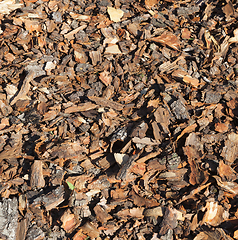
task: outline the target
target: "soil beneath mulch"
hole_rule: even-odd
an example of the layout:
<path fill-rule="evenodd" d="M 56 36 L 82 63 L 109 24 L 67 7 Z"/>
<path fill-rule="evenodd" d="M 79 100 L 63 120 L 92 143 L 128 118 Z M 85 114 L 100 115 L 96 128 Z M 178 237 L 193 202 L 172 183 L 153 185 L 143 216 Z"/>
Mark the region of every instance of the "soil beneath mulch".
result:
<path fill-rule="evenodd" d="M 63 239 L 83 240 L 90 239 L 137 239 L 141 240 L 200 239 L 238 239 L 238 94 L 238 2 L 233 0 L 187 0 L 183 1 L 135 0 L 28 0 L 3 0 L 0 4 L 0 197 L 0 239 L 18 240 Z"/>

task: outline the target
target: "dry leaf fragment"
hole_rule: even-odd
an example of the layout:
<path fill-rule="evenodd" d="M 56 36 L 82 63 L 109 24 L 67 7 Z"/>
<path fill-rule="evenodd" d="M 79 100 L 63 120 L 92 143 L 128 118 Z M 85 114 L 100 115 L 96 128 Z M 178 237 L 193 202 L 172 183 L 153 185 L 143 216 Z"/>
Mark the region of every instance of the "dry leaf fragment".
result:
<path fill-rule="evenodd" d="M 112 80 L 112 77 L 108 71 L 104 70 L 104 71 L 100 73 L 99 78 L 106 86 L 110 85 Z"/>
<path fill-rule="evenodd" d="M 231 19 L 229 18 L 234 15 L 235 11 L 235 10 L 231 1 L 227 0 L 227 4 L 223 7 L 222 8 L 222 9 L 225 14 L 227 19 Z"/>
<path fill-rule="evenodd" d="M 4 59 L 9 63 L 11 63 L 15 60 L 15 56 L 13 54 L 9 53 L 7 53 L 6 55 L 5 53 Z"/>
<path fill-rule="evenodd" d="M 195 131 L 195 130 L 197 126 L 197 124 L 195 123 L 189 126 L 184 129 L 183 130 L 179 136 L 177 137 L 176 141 L 177 141 L 186 134 L 190 133 L 194 131 Z"/>
<path fill-rule="evenodd" d="M 193 239 L 195 240 L 215 240 L 213 239 L 218 240 L 233 240 L 233 238 L 229 237 L 222 228 L 217 228 L 213 230 L 212 229 L 207 231 L 201 232 Z"/>
<path fill-rule="evenodd" d="M 171 32 L 167 31 L 166 30 L 163 34 L 157 37 L 150 38 L 149 40 L 163 44 L 164 44 L 176 50 L 179 50 L 180 48 L 180 42 L 176 35 Z"/>
<path fill-rule="evenodd" d="M 181 204 L 180 203 L 194 197 L 195 194 L 197 194 L 204 189 L 210 185 L 212 183 L 208 183 L 208 184 L 201 186 L 200 186 L 197 188 L 191 191 L 189 195 L 184 195 L 182 198 L 177 204 Z"/>
<path fill-rule="evenodd" d="M 10 84 L 7 84 L 6 88 L 5 86 L 5 90 L 7 94 L 7 99 L 9 100 L 17 93 L 18 89 L 15 85 Z"/>
<path fill-rule="evenodd" d="M 65 38 L 69 40 L 70 40 L 74 39 L 74 35 L 81 30 L 82 30 L 87 27 L 87 25 L 83 25 L 79 27 L 64 35 Z"/>
<path fill-rule="evenodd" d="M 234 233 L 234 238 L 237 239 L 238 239 L 238 231 L 237 229 Z"/>
<path fill-rule="evenodd" d="M 96 215 L 96 217 L 102 224 L 108 221 L 108 220 L 112 218 L 113 217 L 109 214 L 107 212 L 102 206 L 97 204 L 94 208 L 95 209 L 93 209 Z"/>
<path fill-rule="evenodd" d="M 145 137 L 143 138 L 135 137 L 131 140 L 135 143 L 138 144 L 153 145 L 159 145 L 160 143 L 160 141 L 157 141 L 151 138 Z"/>
<path fill-rule="evenodd" d="M 117 22 L 121 21 L 122 16 L 123 18 L 124 12 L 122 10 L 113 8 L 114 7 L 108 7 L 108 8 L 107 10 L 111 20 L 115 22 Z"/>
<path fill-rule="evenodd" d="M 128 161 L 129 157 L 127 154 L 114 153 L 114 157 L 116 161 L 119 165 L 121 165 L 123 161 Z"/>
<path fill-rule="evenodd" d="M 91 99 L 89 100 L 96 102 L 96 104 L 100 105 L 104 107 L 107 107 L 120 111 L 124 108 L 124 105 L 114 101 L 105 99 L 106 98 L 91 96 L 87 98 Z"/>

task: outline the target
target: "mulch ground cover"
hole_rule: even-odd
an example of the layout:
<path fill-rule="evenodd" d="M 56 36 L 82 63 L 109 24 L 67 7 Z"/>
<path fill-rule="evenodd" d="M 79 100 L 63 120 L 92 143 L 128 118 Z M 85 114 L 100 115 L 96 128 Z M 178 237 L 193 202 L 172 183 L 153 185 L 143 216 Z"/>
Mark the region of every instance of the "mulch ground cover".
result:
<path fill-rule="evenodd" d="M 133 240 L 158 240 L 186 239 L 205 240 L 238 239 L 238 55 L 238 3 L 234 0 L 139 0 L 2 0 L 0 4 L 0 239 L 19 240 L 62 239 L 85 240 L 94 239 Z"/>

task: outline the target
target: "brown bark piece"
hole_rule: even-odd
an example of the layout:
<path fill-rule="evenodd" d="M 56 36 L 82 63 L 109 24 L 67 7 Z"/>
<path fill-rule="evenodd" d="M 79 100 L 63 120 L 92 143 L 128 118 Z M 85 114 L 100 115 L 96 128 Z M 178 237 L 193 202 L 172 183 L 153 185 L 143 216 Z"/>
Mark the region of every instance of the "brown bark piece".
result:
<path fill-rule="evenodd" d="M 130 193 L 130 199 L 132 199 L 132 201 L 133 201 L 135 205 L 140 207 L 144 206 L 148 208 L 157 206 L 160 204 L 154 199 L 147 199 L 142 197 L 138 195 L 132 190 Z"/>
<path fill-rule="evenodd" d="M 88 111 L 96 108 L 98 106 L 89 102 L 85 102 L 87 103 L 84 103 L 77 105 L 72 106 L 65 109 L 65 113 L 69 113 L 67 114 L 72 113 L 79 112 Z"/>
<path fill-rule="evenodd" d="M 122 210 L 117 213 L 118 217 L 123 218 L 121 219 L 134 218 L 143 218 L 143 214 L 144 208 L 131 208 L 133 209 L 128 209 Z"/>
<path fill-rule="evenodd" d="M 32 163 L 31 172 L 31 177 L 30 182 L 31 186 L 33 189 L 36 188 L 43 188 L 45 186 L 45 182 L 43 174 L 43 165 L 42 161 L 38 160 L 35 160 L 33 164 Z"/>
<path fill-rule="evenodd" d="M 105 223 L 110 219 L 113 217 L 109 215 L 111 214 L 108 214 L 107 212 L 102 206 L 98 205 L 93 208 L 95 209 L 93 209 L 95 213 L 98 220 L 99 221 L 103 224 L 104 223 Z"/>
<path fill-rule="evenodd" d="M 81 227 L 79 228 L 82 229 L 83 233 L 87 234 L 89 237 L 93 238 L 97 238 L 99 236 L 100 232 L 101 231 L 97 229 L 95 225 L 89 222 L 87 222 Z"/>
<path fill-rule="evenodd" d="M 45 207 L 47 211 L 51 211 L 50 210 L 55 208 L 61 203 L 65 200 L 65 195 L 64 186 L 61 186 L 57 188 L 44 196 L 43 196 L 42 200 Z"/>
<path fill-rule="evenodd" d="M 165 210 L 164 217 L 163 215 L 163 220 L 161 224 L 161 228 L 159 234 L 163 236 L 164 235 L 170 230 L 174 230 L 172 229 L 176 228 L 177 224 L 177 211 L 171 208 L 172 207 L 167 207 Z"/>
<path fill-rule="evenodd" d="M 27 95 L 30 89 L 30 83 L 33 79 L 35 75 L 35 72 L 31 71 L 27 74 L 27 75 L 23 82 L 23 84 L 19 92 L 15 98 L 13 98 L 10 104 L 10 105 L 14 105 L 18 100 L 26 98 Z"/>
<path fill-rule="evenodd" d="M 220 223 L 227 219 L 223 217 L 226 216 L 227 216 L 228 212 L 226 215 L 224 213 L 225 211 L 223 207 L 216 202 L 207 202 L 207 203 L 205 207 L 206 211 L 204 216 L 202 220 L 202 224 L 206 223 L 212 226 L 216 226 L 220 225 Z"/>
<path fill-rule="evenodd" d="M 219 175 L 220 176 L 222 181 L 226 181 L 231 182 L 236 180 L 237 178 L 237 173 L 228 165 L 224 164 L 224 162 L 223 161 L 219 161 L 219 166 L 217 170 Z"/>
<path fill-rule="evenodd" d="M 72 214 L 70 210 L 67 210 L 63 215 L 60 220 L 61 220 L 62 224 L 62 228 L 67 232 L 70 233 L 75 229 L 77 224 L 79 224 L 79 221 L 77 221 L 76 216 L 73 214 Z"/>
<path fill-rule="evenodd" d="M 167 45 L 172 48 L 176 50 L 179 50 L 180 48 L 180 42 L 176 35 L 175 36 L 172 32 L 166 31 L 163 32 L 165 33 L 161 33 L 163 34 L 157 37 L 153 37 L 149 39 L 152 41 L 157 42 L 162 44 Z"/>
<path fill-rule="evenodd" d="M 27 219 L 25 218 L 19 222 L 18 225 L 16 236 L 16 240 L 21 240 L 26 238 L 27 229 L 28 229 Z"/>
<path fill-rule="evenodd" d="M 116 110 L 121 111 L 124 107 L 124 105 L 111 100 L 108 100 L 103 98 L 91 96 L 92 97 L 89 97 L 90 100 L 95 102 L 95 103 L 104 107 L 109 107 Z"/>
<path fill-rule="evenodd" d="M 153 122 L 152 125 L 154 136 L 157 141 L 161 142 L 163 138 L 161 132 L 160 134 L 160 130 L 158 126 L 157 122 Z"/>
<path fill-rule="evenodd" d="M 184 153 L 188 158 L 188 162 L 190 166 L 191 169 L 190 178 L 189 180 L 192 185 L 205 183 L 208 179 L 208 177 L 205 171 L 201 171 L 198 166 L 197 161 L 194 156 L 196 156 L 196 150 L 192 147 L 187 146 L 183 148 Z"/>
<path fill-rule="evenodd" d="M 104 71 L 100 73 L 99 78 L 103 83 L 107 86 L 111 84 L 112 78 L 109 72 L 105 70 Z"/>
<path fill-rule="evenodd" d="M 223 150 L 221 154 L 221 155 L 225 160 L 226 161 L 231 164 L 233 163 L 238 155 L 237 156 L 238 144 L 238 134 L 232 133 L 231 132 L 228 136 L 228 138 L 225 142 L 225 147 L 224 145 Z"/>

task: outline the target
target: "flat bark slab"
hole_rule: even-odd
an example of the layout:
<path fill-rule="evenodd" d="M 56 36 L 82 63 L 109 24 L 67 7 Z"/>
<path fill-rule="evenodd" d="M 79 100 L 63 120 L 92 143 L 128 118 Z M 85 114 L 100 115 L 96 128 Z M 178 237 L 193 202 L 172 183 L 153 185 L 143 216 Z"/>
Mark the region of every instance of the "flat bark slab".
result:
<path fill-rule="evenodd" d="M 10 240 L 14 240 L 17 239 L 17 234 L 16 236 L 17 231 L 18 221 L 18 203 L 17 198 L 12 198 L 14 199 L 3 199 L 0 203 L 0 229 L 2 236 L 3 237 Z"/>

